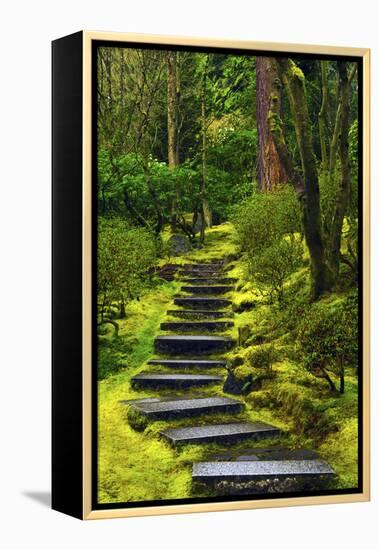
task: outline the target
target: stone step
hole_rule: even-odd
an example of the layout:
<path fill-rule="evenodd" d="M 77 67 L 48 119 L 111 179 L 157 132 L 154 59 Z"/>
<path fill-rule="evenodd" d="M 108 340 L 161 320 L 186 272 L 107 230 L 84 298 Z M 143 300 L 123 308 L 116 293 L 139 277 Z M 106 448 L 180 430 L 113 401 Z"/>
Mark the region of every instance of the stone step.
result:
<path fill-rule="evenodd" d="M 221 309 L 230 306 L 232 302 L 227 299 L 215 297 L 183 297 L 179 298 L 175 298 L 174 301 L 175 305 L 180 306 L 185 308 L 196 309 L 207 309 L 214 310 Z"/>
<path fill-rule="evenodd" d="M 182 286 L 180 290 L 187 293 L 198 294 L 207 294 L 212 295 L 225 294 L 232 291 L 234 288 L 233 286 L 229 286 L 221 285 L 217 286 L 211 285 L 206 286 L 205 284 L 200 286 Z"/>
<path fill-rule="evenodd" d="M 227 278 L 217 277 L 213 277 L 209 278 L 188 278 L 183 281 L 184 282 L 189 284 L 200 285 L 216 285 L 231 284 L 237 282 L 237 278 L 231 278 L 225 277 Z"/>
<path fill-rule="evenodd" d="M 176 418 L 207 414 L 228 413 L 234 414 L 240 412 L 244 409 L 244 405 L 240 401 L 223 397 L 210 397 L 208 398 L 182 399 L 177 399 L 170 401 L 148 402 L 136 403 L 129 405 L 138 413 L 154 420 L 169 418 Z"/>
<path fill-rule="evenodd" d="M 221 376 L 194 374 L 152 374 L 143 372 L 131 378 L 132 387 L 167 387 L 180 388 L 200 386 L 218 383 L 224 380 Z"/>
<path fill-rule="evenodd" d="M 224 331 L 230 328 L 235 324 L 231 321 L 192 321 L 188 322 L 184 321 L 179 321 L 177 322 L 163 322 L 160 326 L 161 330 L 172 331 L 198 332 L 217 331 Z"/>
<path fill-rule="evenodd" d="M 182 265 L 182 269 L 195 270 L 208 270 L 219 269 L 223 267 L 225 263 L 221 262 L 211 262 L 207 263 L 192 263 Z"/>
<path fill-rule="evenodd" d="M 197 367 L 206 368 L 226 368 L 227 362 L 223 360 L 211 360 L 191 359 L 185 360 L 187 359 L 152 359 L 147 362 L 147 364 L 152 365 L 159 365 L 171 368 L 193 368 Z"/>
<path fill-rule="evenodd" d="M 163 430 L 161 434 L 168 439 L 171 444 L 176 445 L 188 443 L 192 444 L 209 443 L 216 443 L 226 445 L 248 439 L 255 440 L 279 436 L 281 432 L 277 427 L 261 422 L 242 422 L 238 423 L 234 423 L 210 425 L 196 426 Z"/>
<path fill-rule="evenodd" d="M 336 475 L 329 465 L 323 460 L 295 460 L 273 461 L 247 461 L 210 462 L 201 462 L 193 465 L 192 476 L 193 480 L 205 483 L 223 481 L 232 481 L 236 482 L 247 481 L 257 481 L 273 479 L 277 480 L 281 478 L 295 478 L 299 479 L 310 478 L 329 478 Z"/>
<path fill-rule="evenodd" d="M 171 335 L 169 336 L 159 336 L 155 338 L 154 343 L 155 351 L 160 353 L 180 355 L 181 354 L 190 354 L 199 355 L 217 353 L 225 351 L 232 348 L 235 342 L 230 338 L 219 336 L 183 335 Z"/>
<path fill-rule="evenodd" d="M 187 277 L 202 278 L 209 278 L 218 277 L 223 274 L 223 270 L 217 269 L 206 269 L 208 270 L 202 269 L 188 269 L 184 268 L 179 272 L 183 275 Z"/>
<path fill-rule="evenodd" d="M 217 311 L 196 309 L 190 310 L 183 310 L 177 309 L 179 310 L 168 310 L 166 315 L 179 318 L 192 319 L 202 319 L 227 318 L 233 316 L 233 313 L 229 311 Z"/>

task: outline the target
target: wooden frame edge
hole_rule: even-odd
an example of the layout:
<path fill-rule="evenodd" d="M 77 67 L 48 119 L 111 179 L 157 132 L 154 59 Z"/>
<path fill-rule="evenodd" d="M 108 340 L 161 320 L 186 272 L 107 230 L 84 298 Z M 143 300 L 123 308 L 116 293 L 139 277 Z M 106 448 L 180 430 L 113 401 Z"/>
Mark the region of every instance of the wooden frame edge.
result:
<path fill-rule="evenodd" d="M 83 520 L 115 518 L 240 510 L 259 509 L 273 507 L 303 506 L 370 501 L 370 53 L 370 49 L 348 47 L 226 40 L 202 38 L 94 31 L 83 31 L 83 220 L 82 227 L 83 261 L 82 266 L 83 284 L 83 322 L 82 326 L 83 344 L 83 369 L 82 373 L 83 387 L 82 419 L 83 437 Z M 92 56 L 92 44 L 94 40 L 133 42 L 179 46 L 215 47 L 270 51 L 285 51 L 291 53 L 303 53 L 351 56 L 363 57 L 363 155 L 362 159 L 363 177 L 363 287 L 364 291 L 363 306 L 363 492 L 351 494 L 301 497 L 244 501 L 150 506 L 135 508 L 122 508 L 99 510 L 92 510 L 92 451 L 91 420 L 92 416 L 91 397 L 92 378 L 91 359 L 92 279 L 91 237 L 92 227 L 92 191 L 91 187 L 92 173 L 91 151 L 92 147 L 92 74 L 91 70 Z"/>

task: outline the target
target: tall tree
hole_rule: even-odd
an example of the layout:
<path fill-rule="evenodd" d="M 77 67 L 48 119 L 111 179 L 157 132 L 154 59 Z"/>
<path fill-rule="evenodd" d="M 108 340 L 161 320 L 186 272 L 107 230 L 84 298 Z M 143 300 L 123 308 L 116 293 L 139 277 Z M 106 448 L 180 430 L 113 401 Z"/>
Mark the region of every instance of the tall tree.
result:
<path fill-rule="evenodd" d="M 268 116 L 270 108 L 270 99 L 272 91 L 272 84 L 278 76 L 278 72 L 276 64 L 272 63 L 270 58 L 258 56 L 256 59 L 256 115 L 258 135 L 258 182 L 260 190 L 265 191 L 270 191 L 276 184 L 287 182 L 287 176 L 282 162 L 276 148 L 274 139 L 269 127 Z M 281 111 L 280 97 L 278 94 L 277 109 Z"/>
<path fill-rule="evenodd" d="M 315 154 L 313 149 L 312 136 L 312 128 L 307 105 L 304 74 L 290 58 L 277 58 L 276 63 L 279 72 L 280 80 L 276 78 L 273 82 L 274 91 L 271 95 L 271 100 L 269 117 L 272 134 L 279 154 L 290 178 L 294 184 L 302 203 L 304 232 L 307 245 L 310 255 L 312 286 L 312 299 L 318 299 L 324 291 L 329 289 L 332 283 L 331 275 L 326 262 L 321 222 L 319 181 Z M 297 144 L 301 160 L 301 174 L 294 166 L 293 161 L 287 150 L 283 134 L 279 100 L 282 81 L 285 88 L 289 102 L 297 140 Z M 275 59 L 271 62 L 275 65 Z"/>
<path fill-rule="evenodd" d="M 338 275 L 340 261 L 341 239 L 343 223 L 347 208 L 349 195 L 351 191 L 349 151 L 349 127 L 350 104 L 350 87 L 351 81 L 354 75 L 355 69 L 348 76 L 347 66 L 346 62 L 337 62 L 339 82 L 339 91 L 337 113 L 339 117 L 338 140 L 339 155 L 341 167 L 340 179 L 336 194 L 334 211 L 330 229 L 330 238 L 328 250 L 328 259 L 331 267 L 334 273 Z"/>
<path fill-rule="evenodd" d="M 178 153 L 178 89 L 177 66 L 177 52 L 173 51 L 167 51 L 167 112 L 168 146 L 168 163 L 171 168 L 175 168 L 179 164 Z"/>
<path fill-rule="evenodd" d="M 329 186 L 334 186 L 335 197 L 331 214 L 325 217 L 322 225 L 320 198 L 319 175 L 313 144 L 312 125 L 309 114 L 304 74 L 292 60 L 287 58 L 279 58 L 275 62 L 279 72 L 279 78 L 274 79 L 269 112 L 270 127 L 276 147 L 290 180 L 294 185 L 303 206 L 303 221 L 305 238 L 310 254 L 313 298 L 317 299 L 323 292 L 332 288 L 338 276 L 341 251 L 341 240 L 343 221 L 347 208 L 350 183 L 349 148 L 348 144 L 349 124 L 350 85 L 355 73 L 355 65 L 348 76 L 347 62 L 337 62 L 338 79 L 337 96 L 338 104 L 335 115 L 334 130 L 329 147 L 329 159 L 326 156 L 327 147 L 322 150 L 323 164 L 329 160 Z M 297 169 L 287 149 L 283 133 L 278 100 L 282 83 L 286 89 L 295 131 L 298 149 L 301 161 L 301 170 Z M 327 104 L 327 91 L 324 86 L 321 113 L 324 123 Z M 342 170 L 340 176 L 336 173 L 336 160 L 338 154 Z M 325 139 L 326 123 L 320 134 L 321 139 Z M 325 72 L 323 78 L 325 83 Z"/>
<path fill-rule="evenodd" d="M 179 162 L 178 133 L 178 87 L 177 64 L 177 59 L 178 53 L 174 51 L 167 51 L 167 125 L 168 147 L 168 163 L 170 168 L 173 169 L 178 166 Z M 179 190 L 177 187 L 174 191 L 171 208 L 171 227 L 174 232 L 176 230 L 178 218 L 178 211 L 180 200 Z"/>

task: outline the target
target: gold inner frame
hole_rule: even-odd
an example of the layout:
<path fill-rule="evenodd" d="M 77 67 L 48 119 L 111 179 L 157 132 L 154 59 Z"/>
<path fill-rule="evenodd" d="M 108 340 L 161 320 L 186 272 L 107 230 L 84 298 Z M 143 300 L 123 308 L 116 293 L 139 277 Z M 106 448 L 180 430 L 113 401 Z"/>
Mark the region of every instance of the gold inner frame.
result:
<path fill-rule="evenodd" d="M 83 347 L 82 366 L 83 388 L 83 414 L 82 418 L 83 434 L 83 519 L 95 519 L 218 511 L 355 502 L 362 502 L 370 500 L 370 309 L 370 49 L 360 48 L 261 42 L 239 41 L 184 37 L 89 31 L 83 31 L 83 212 L 82 243 L 83 247 L 82 266 L 82 290 L 83 308 L 82 327 Z M 190 46 L 239 49 L 337 55 L 362 57 L 363 63 L 363 153 L 362 157 L 363 191 L 363 218 L 362 222 L 363 234 L 363 319 L 363 390 L 362 394 L 363 402 L 362 412 L 363 416 L 363 491 L 359 493 L 258 500 L 211 502 L 192 504 L 177 504 L 131 508 L 92 510 L 92 439 L 91 432 L 93 408 L 92 403 L 92 343 L 91 339 L 92 311 L 91 297 L 92 293 L 92 175 L 91 170 L 92 158 L 92 42 L 95 40 L 158 44 L 165 44 L 172 46 Z"/>

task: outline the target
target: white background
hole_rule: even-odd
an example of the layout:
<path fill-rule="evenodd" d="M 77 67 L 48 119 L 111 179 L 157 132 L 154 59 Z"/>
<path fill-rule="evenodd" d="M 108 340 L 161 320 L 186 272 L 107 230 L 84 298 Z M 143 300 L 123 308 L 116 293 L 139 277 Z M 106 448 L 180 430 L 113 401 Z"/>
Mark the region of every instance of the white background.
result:
<path fill-rule="evenodd" d="M 2 3 L 1 13 L 0 86 L 0 182 L 0 262 L 0 320 L 1 326 L 0 417 L 1 425 L 0 542 L 3 548 L 75 549 L 84 546 L 95 549 L 136 547 L 144 549 L 247 548 L 306 550 L 336 548 L 353 549 L 378 547 L 378 425 L 377 358 L 378 262 L 375 254 L 378 244 L 378 227 L 376 221 L 378 194 L 378 37 L 379 33 L 374 1 L 366 0 L 258 0 L 190 0 L 121 0 L 47 0 L 17 1 Z M 372 357 L 373 417 L 372 487 L 373 497 L 372 503 L 143 518 L 81 522 L 50 510 L 47 505 L 50 479 L 50 40 L 81 29 L 187 35 L 235 39 L 359 46 L 372 47 L 372 124 L 373 290 L 373 353 Z"/>

